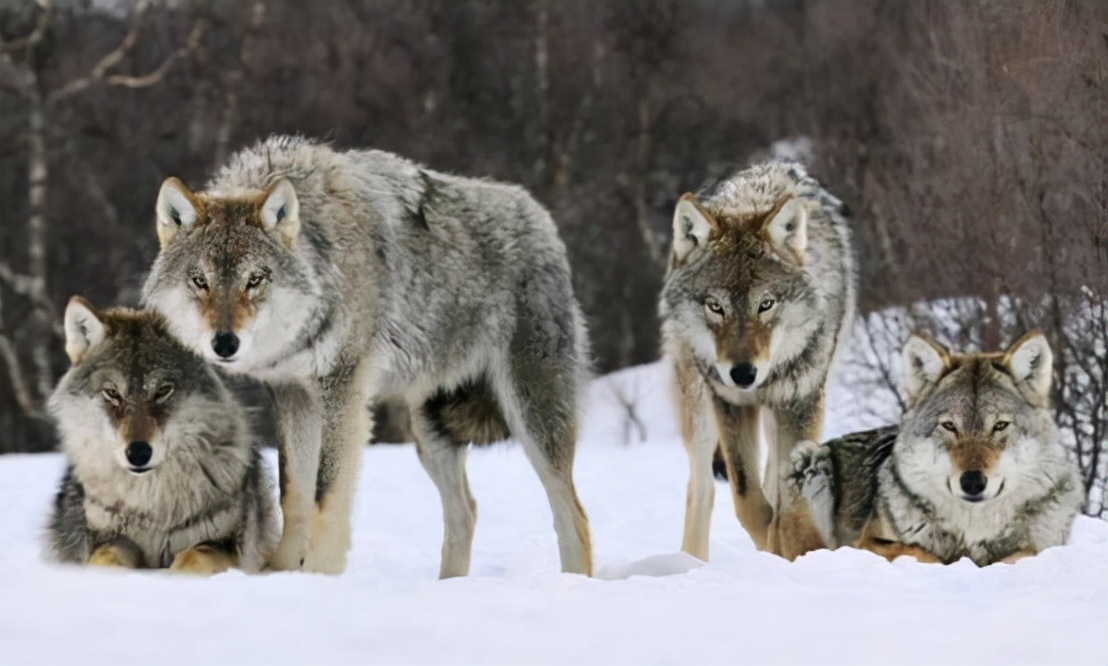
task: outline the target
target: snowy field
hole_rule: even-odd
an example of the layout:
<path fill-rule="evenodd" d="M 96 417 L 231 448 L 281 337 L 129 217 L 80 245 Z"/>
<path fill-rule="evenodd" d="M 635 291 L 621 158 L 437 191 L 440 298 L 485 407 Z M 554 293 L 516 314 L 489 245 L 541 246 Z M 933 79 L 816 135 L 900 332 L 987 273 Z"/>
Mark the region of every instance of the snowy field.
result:
<path fill-rule="evenodd" d="M 63 460 L 59 455 L 0 456 L 0 664 L 536 664 L 1097 664 L 1108 664 L 1108 523 L 1081 517 L 1075 525 L 1071 544 L 1022 561 L 980 569 L 966 561 L 945 567 L 902 560 L 891 564 L 871 554 L 848 550 L 814 552 L 792 563 L 756 551 L 734 517 L 726 487 L 718 485 L 710 565 L 679 554 L 687 464 L 665 396 L 663 371 L 655 364 L 601 378 L 592 386 L 591 413 L 578 452 L 576 476 L 581 499 L 591 519 L 598 578 L 560 574 L 550 512 L 536 477 L 518 446 L 508 445 L 471 451 L 468 470 L 479 510 L 471 577 L 436 581 L 442 524 L 439 499 L 410 445 L 372 447 L 364 455 L 354 517 L 353 551 L 345 575 L 273 574 L 249 576 L 234 572 L 205 580 L 154 573 L 88 570 L 45 564 L 38 543 Z M 625 427 L 619 395 L 636 404 L 648 437 Z M 827 436 L 847 430 L 845 406 L 831 403 Z"/>

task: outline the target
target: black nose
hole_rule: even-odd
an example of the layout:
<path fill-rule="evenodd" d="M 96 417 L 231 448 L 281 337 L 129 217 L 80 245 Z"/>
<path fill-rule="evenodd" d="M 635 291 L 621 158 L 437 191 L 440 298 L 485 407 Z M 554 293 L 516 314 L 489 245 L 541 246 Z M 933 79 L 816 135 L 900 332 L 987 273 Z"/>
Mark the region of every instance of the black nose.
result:
<path fill-rule="evenodd" d="M 730 374 L 733 381 L 740 387 L 747 387 L 754 383 L 757 373 L 757 369 L 753 364 L 747 363 L 741 363 L 736 365 L 731 369 Z"/>
<path fill-rule="evenodd" d="M 137 467 L 143 467 L 150 461 L 153 452 L 151 447 L 147 441 L 131 441 L 126 448 L 126 458 L 131 465 Z"/>
<path fill-rule="evenodd" d="M 213 336 L 212 343 L 212 347 L 216 354 L 222 358 L 230 358 L 235 354 L 239 346 L 239 338 L 232 332 L 218 332 Z"/>
<path fill-rule="evenodd" d="M 980 495 L 986 487 L 988 479 L 986 475 L 979 471 L 966 471 L 961 476 L 959 481 L 963 492 L 970 496 Z"/>

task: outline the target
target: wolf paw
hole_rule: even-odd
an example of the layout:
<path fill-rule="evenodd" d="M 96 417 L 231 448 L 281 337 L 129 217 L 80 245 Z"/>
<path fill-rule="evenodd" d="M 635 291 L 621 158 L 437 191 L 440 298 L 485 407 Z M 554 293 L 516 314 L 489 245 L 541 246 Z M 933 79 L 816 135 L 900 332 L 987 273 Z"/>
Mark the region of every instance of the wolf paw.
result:
<path fill-rule="evenodd" d="M 87 562 L 88 565 L 93 566 L 130 568 L 135 568 L 136 564 L 127 552 L 116 546 L 112 545 L 98 547 L 90 556 Z"/>
<path fill-rule="evenodd" d="M 181 552 L 176 555 L 169 568 L 173 572 L 204 576 L 208 576 L 224 572 L 234 566 L 234 557 L 228 552 L 207 546 L 199 545 Z"/>
<path fill-rule="evenodd" d="M 269 560 L 267 569 L 274 571 L 301 571 L 304 565 L 307 552 L 306 544 L 297 543 L 290 539 L 282 538 L 276 550 Z"/>

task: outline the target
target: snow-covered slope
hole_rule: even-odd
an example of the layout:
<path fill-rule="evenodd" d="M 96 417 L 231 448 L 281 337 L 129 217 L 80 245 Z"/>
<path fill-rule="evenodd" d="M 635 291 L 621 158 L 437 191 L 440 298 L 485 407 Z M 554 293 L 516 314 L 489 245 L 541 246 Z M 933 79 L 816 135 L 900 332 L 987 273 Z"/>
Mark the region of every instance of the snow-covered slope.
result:
<path fill-rule="evenodd" d="M 579 450 L 576 475 L 581 499 L 591 519 L 598 578 L 560 574 L 550 513 L 536 477 L 517 445 L 472 450 L 468 469 L 480 511 L 470 578 L 436 581 L 442 524 L 439 499 L 410 445 L 373 447 L 365 451 L 355 511 L 354 547 L 347 572 L 339 577 L 299 574 L 244 575 L 233 571 L 207 580 L 152 573 L 86 570 L 43 563 L 38 541 L 63 460 L 59 455 L 0 456 L 0 664 L 312 663 L 543 664 L 716 664 L 729 663 L 868 664 L 1105 664 L 1104 632 L 1108 622 L 1108 522 L 1078 518 L 1071 544 L 1016 563 L 979 569 L 966 561 L 945 567 L 901 560 L 891 564 L 871 554 L 848 550 L 815 552 L 793 563 L 755 551 L 734 516 L 726 486 L 719 485 L 712 534 L 712 561 L 704 566 L 679 552 L 687 463 L 670 414 L 661 367 L 644 366 L 598 380 L 592 388 L 592 409 Z M 618 394 L 634 404 L 648 436 L 627 427 Z M 828 435 L 848 426 L 831 418 Z"/>

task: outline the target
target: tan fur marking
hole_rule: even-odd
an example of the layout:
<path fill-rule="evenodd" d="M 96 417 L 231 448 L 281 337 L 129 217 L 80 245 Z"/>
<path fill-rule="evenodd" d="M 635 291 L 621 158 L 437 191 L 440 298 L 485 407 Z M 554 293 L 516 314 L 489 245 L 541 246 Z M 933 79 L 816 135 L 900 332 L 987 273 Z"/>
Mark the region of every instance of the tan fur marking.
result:
<path fill-rule="evenodd" d="M 118 431 L 123 442 L 144 441 L 148 442 L 152 440 L 158 429 L 156 421 L 150 414 L 147 408 L 140 405 L 128 411 L 118 424 Z"/>
<path fill-rule="evenodd" d="M 1001 446 L 987 440 L 966 437 L 960 439 L 948 450 L 955 468 L 964 471 L 976 471 L 987 472 L 991 470 L 998 460 L 1002 450 Z"/>
<path fill-rule="evenodd" d="M 764 323 L 756 316 L 745 321 L 745 332 L 740 325 L 740 321 L 746 318 L 741 315 L 731 318 L 714 331 L 718 358 L 735 363 L 750 363 L 766 360 L 768 353 L 772 328 Z"/>

